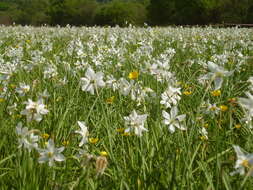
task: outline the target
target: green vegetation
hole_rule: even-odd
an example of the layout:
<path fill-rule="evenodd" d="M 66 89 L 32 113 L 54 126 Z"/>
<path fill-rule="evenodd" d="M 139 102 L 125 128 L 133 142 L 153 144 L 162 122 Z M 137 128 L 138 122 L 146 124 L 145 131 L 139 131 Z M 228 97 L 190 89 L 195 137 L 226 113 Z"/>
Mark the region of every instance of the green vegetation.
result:
<path fill-rule="evenodd" d="M 126 22 L 136 25 L 142 25 L 147 22 L 150 25 L 187 25 L 224 23 L 253 23 L 253 1 L 249 0 L 172 0 L 96 0 L 13 0 L 2 0 L 0 3 L 0 23 L 8 24 L 14 23 L 25 25 L 34 25 L 38 26 L 43 24 L 64 26 L 68 24 L 77 26 L 84 25 L 90 26 L 93 25 L 109 25 L 113 26 L 117 25 L 124 26 Z"/>
<path fill-rule="evenodd" d="M 74 27 L 32 27 L 10 26 L 0 28 L 0 106 L 0 190 L 14 189 L 23 190 L 48 190 L 57 189 L 66 190 L 95 189 L 116 190 L 161 190 L 165 189 L 176 190 L 197 190 L 201 189 L 224 190 L 237 190 L 252 189 L 253 181 L 253 128 L 253 30 L 244 28 L 232 28 L 226 29 L 206 27 L 199 28 L 169 27 Z"/>

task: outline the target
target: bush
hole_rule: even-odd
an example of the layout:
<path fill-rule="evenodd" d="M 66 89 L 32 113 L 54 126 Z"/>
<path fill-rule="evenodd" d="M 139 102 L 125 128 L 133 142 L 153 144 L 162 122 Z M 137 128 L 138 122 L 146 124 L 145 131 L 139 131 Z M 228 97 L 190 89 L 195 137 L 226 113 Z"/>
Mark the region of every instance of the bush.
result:
<path fill-rule="evenodd" d="M 97 12 L 95 16 L 95 23 L 99 25 L 108 25 L 113 26 L 117 25 L 121 26 L 125 26 L 126 22 L 136 25 L 142 25 L 146 20 L 146 11 L 145 7 L 141 4 L 136 2 L 130 2 L 112 1 L 112 2 L 102 5 L 101 6 Z"/>
<path fill-rule="evenodd" d="M 66 13 L 65 11 L 66 17 L 66 21 L 68 24 L 75 25 L 92 25 L 93 23 L 94 18 L 96 10 L 98 6 L 98 5 L 95 0 L 67 0 L 65 1 Z"/>

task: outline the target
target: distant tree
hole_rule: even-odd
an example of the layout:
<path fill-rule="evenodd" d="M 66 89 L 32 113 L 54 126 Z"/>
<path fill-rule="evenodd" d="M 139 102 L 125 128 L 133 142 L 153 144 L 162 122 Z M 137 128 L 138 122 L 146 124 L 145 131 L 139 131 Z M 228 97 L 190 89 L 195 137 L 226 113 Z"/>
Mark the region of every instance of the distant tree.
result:
<path fill-rule="evenodd" d="M 163 25 L 172 24 L 177 11 L 176 8 L 176 0 L 150 0 L 150 2 L 147 8 L 148 10 L 148 15 L 150 24 L 155 25 Z"/>
<path fill-rule="evenodd" d="M 46 12 L 47 10 L 48 4 L 48 0 L 20 0 L 18 1 L 13 1 L 16 5 L 11 11 L 10 9 L 10 14 L 14 21 L 19 24 L 26 25 L 26 24 L 31 25 L 39 25 L 47 23 L 49 23 L 49 17 Z"/>
<path fill-rule="evenodd" d="M 65 5 L 66 9 L 65 11 L 66 17 L 66 21 L 68 24 L 75 25 L 92 25 L 97 7 L 98 7 L 98 3 L 94 0 L 65 0 Z"/>
<path fill-rule="evenodd" d="M 65 0 L 50 0 L 50 2 L 47 14 L 50 16 L 50 24 L 55 25 L 65 25 L 67 24 L 66 20 L 67 16 L 66 13 L 67 7 L 65 5 Z"/>
<path fill-rule="evenodd" d="M 116 25 L 123 26 L 127 23 L 125 22 L 131 23 L 137 25 L 143 25 L 146 20 L 146 13 L 145 6 L 139 3 L 135 2 L 125 2 L 116 0 L 109 3 L 102 5 L 101 5 L 96 14 L 95 19 L 95 23 L 99 25 L 106 25 L 114 26 Z"/>

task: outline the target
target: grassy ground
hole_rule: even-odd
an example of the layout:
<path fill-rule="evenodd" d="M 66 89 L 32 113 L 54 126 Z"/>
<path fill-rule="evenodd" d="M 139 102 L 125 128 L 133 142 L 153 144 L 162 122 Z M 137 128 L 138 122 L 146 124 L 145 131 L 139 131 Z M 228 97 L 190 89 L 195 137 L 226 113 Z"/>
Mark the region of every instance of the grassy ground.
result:
<path fill-rule="evenodd" d="M 250 91 L 253 85 L 249 80 L 253 73 L 253 31 L 248 29 L 176 28 L 45 28 L 18 27 L 0 27 L 0 112 L 1 116 L 0 125 L 0 189 L 143 189 L 251 189 L 253 182 L 250 176 L 253 163 L 251 155 L 244 152 L 239 158 L 232 145 L 237 145 L 249 153 L 253 151 L 251 122 L 253 100 L 249 98 L 248 108 L 240 97 L 248 97 L 244 94 Z M 169 114 L 177 108 L 179 117 L 166 122 L 165 111 Z M 239 168 L 245 169 L 245 175 L 231 174 L 238 159 Z M 56 147 L 62 149 L 52 149 L 52 141 Z"/>

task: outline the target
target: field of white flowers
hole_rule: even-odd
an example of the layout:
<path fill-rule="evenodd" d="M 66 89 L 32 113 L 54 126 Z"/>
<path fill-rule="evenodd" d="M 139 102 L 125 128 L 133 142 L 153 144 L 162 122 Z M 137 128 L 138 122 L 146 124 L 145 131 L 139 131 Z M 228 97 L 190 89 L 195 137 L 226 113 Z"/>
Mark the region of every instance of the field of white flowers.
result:
<path fill-rule="evenodd" d="M 253 30 L 234 28 L 227 29 L 211 28 L 133 28 L 100 28 L 72 27 L 58 28 L 42 27 L 38 28 L 14 26 L 16 27 L 0 27 L 0 164 L 0 189 L 34 190 L 39 189 L 168 189 L 212 189 L 253 189 L 253 184 L 253 99 Z"/>

